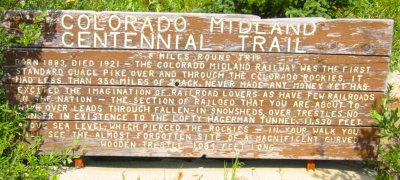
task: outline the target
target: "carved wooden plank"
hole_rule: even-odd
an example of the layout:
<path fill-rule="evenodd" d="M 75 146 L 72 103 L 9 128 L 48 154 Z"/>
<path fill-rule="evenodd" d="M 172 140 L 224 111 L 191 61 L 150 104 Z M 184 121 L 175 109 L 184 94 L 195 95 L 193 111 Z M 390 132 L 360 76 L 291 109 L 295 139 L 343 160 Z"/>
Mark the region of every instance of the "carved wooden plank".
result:
<path fill-rule="evenodd" d="M 75 48 L 104 48 L 137 49 L 179 50 L 222 51 L 280 52 L 332 54 L 390 55 L 393 30 L 393 20 L 338 19 L 334 20 L 328 20 L 320 18 L 260 19 L 254 16 L 224 15 L 185 14 L 175 13 L 163 14 L 115 12 L 69 11 L 50 11 L 45 25 L 46 30 L 42 41 L 36 43 L 35 46 L 46 47 Z M 37 12 L 15 11 L 8 11 L 2 26 L 13 31 L 26 16 L 21 14 L 37 14 Z"/>
<path fill-rule="evenodd" d="M 369 113 L 383 95 L 391 48 L 393 25 L 393 20 L 338 19 L 330 20 L 318 18 L 264 19 L 252 15 L 218 14 L 203 14 L 67 11 L 48 11 L 48 15 L 42 24 L 44 31 L 42 39 L 27 47 L 17 46 L 4 52 L 5 82 L 7 97 L 14 103 L 25 105 L 35 99 L 34 112 L 30 117 L 30 135 L 36 135 L 38 129 L 45 139 L 41 150 L 45 152 L 70 144 L 74 139 L 79 139 L 89 156 L 147 156 L 241 158 L 318 159 L 347 159 L 358 160 L 371 157 L 376 153 L 378 128 Z M 21 22 L 32 23 L 32 18 L 38 15 L 38 11 L 6 11 L 1 26 L 11 33 L 19 34 L 16 29 Z"/>
<path fill-rule="evenodd" d="M 32 131 L 39 128 L 44 140 L 42 150 L 49 151 L 57 147 L 66 147 L 75 139 L 79 139 L 81 144 L 85 144 L 84 151 L 87 156 L 107 155 L 128 156 L 175 157 L 202 157 L 225 158 L 239 157 L 244 158 L 302 159 L 344 159 L 359 160 L 373 155 L 376 150 L 376 138 L 377 128 L 358 127 L 318 126 L 273 126 L 245 125 L 199 124 L 177 123 L 175 124 L 153 123 L 112 122 L 49 121 L 51 122 L 31 122 Z"/>
<path fill-rule="evenodd" d="M 154 121 L 173 123 L 185 122 L 190 123 L 216 123 L 239 124 L 260 124 L 269 125 L 273 124 L 312 125 L 368 126 L 375 126 L 375 122 L 370 116 L 371 107 L 375 107 L 377 100 L 383 96 L 383 92 L 352 92 L 308 91 L 263 90 L 243 89 L 218 89 L 204 88 L 200 89 L 143 87 L 105 86 L 61 86 L 53 85 L 49 86 L 27 85 L 8 86 L 6 92 L 11 100 L 23 103 L 31 102 L 37 96 L 37 102 L 34 106 L 37 113 L 30 116 L 31 119 L 46 120 L 123 121 L 131 121 L 135 122 Z"/>
<path fill-rule="evenodd" d="M 5 52 L 6 83 L 33 84 L 65 84 L 88 85 L 116 85 L 194 87 L 235 88 L 293 89 L 330 90 L 377 91 L 384 91 L 386 75 L 388 71 L 388 58 L 377 56 L 360 56 L 297 54 L 259 53 L 234 53 L 187 51 L 135 51 L 113 50 L 92 50 L 26 49 L 15 49 Z"/>

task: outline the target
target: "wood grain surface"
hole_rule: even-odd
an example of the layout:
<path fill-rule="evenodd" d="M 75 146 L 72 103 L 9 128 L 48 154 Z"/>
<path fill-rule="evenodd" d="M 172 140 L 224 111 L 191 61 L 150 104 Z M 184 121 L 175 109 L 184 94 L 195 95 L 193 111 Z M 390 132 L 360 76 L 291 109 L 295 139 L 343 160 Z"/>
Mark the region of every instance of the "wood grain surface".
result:
<path fill-rule="evenodd" d="M 260 19 L 254 16 L 213 14 L 209 15 L 200 14 L 170 13 L 165 14 L 159 13 L 98 12 L 88 11 L 49 11 L 47 20 L 43 25 L 45 29 L 43 40 L 35 42 L 34 46 L 68 48 L 99 48 L 179 50 L 242 51 L 255 52 L 280 52 L 303 53 L 334 54 L 377 55 L 390 55 L 393 31 L 393 20 L 341 19 L 329 20 L 318 18 Z M 2 26 L 14 31 L 20 22 L 38 15 L 38 12 L 15 11 L 7 11 Z"/>
<path fill-rule="evenodd" d="M 5 83 L 32 84 L 65 84 L 88 85 L 113 85 L 198 87 L 229 88 L 283 89 L 335 90 L 372 91 L 384 91 L 389 58 L 377 56 L 314 55 L 297 54 L 255 53 L 233 53 L 189 51 L 185 52 L 177 51 L 135 51 L 113 50 L 76 50 L 38 49 L 34 50 L 28 49 L 17 49 L 5 52 Z"/>
<path fill-rule="evenodd" d="M 265 19 L 252 15 L 223 14 L 113 12 L 75 11 L 58 11 L 48 11 L 45 20 L 39 24 L 44 29 L 41 39 L 27 46 L 15 45 L 4 52 L 4 80 L 6 96 L 12 103 L 21 107 L 31 107 L 34 111 L 28 118 L 30 131 L 27 138 L 42 134 L 44 141 L 41 151 L 45 153 L 68 146 L 75 140 L 79 140 L 79 145 L 85 156 L 201 157 L 224 158 L 309 159 L 362 160 L 376 156 L 379 129 L 370 115 L 371 110 L 379 105 L 384 94 L 392 44 L 393 20 L 361 19 L 339 19 L 307 18 Z M 18 26 L 23 22 L 30 24 L 40 11 L 3 11 L 4 16 L 1 26 L 11 34 L 19 35 Z"/>
<path fill-rule="evenodd" d="M 298 126 L 238 125 L 178 123 L 173 124 L 157 123 L 90 122 L 70 121 L 52 121 L 48 122 L 34 122 L 30 125 L 32 130 L 42 128 L 41 132 L 44 136 L 43 150 L 48 151 L 56 147 L 68 147 L 73 139 L 80 139 L 84 155 L 91 156 L 105 155 L 124 156 L 150 156 L 173 157 L 197 157 L 230 158 L 234 157 L 247 158 L 297 159 L 342 159 L 357 160 L 373 156 L 377 141 L 376 135 L 378 128 L 358 127 L 316 126 Z"/>
<path fill-rule="evenodd" d="M 384 95 L 380 92 L 353 92 L 307 91 L 269 90 L 245 89 L 221 89 L 203 88 L 199 89 L 185 88 L 136 87 L 114 86 L 77 86 L 79 87 L 53 85 L 49 86 L 31 85 L 14 85 L 6 87 L 7 96 L 21 103 L 26 104 L 35 100 L 34 110 L 37 112 L 29 118 L 39 120 L 44 119 L 49 121 L 54 120 L 112 121 L 129 121 L 133 122 L 144 121 L 158 121 L 168 123 L 190 122 L 195 123 L 257 124 L 326 125 L 355 126 L 376 126 L 375 122 L 370 116 L 371 109 L 375 107 L 379 99 Z"/>

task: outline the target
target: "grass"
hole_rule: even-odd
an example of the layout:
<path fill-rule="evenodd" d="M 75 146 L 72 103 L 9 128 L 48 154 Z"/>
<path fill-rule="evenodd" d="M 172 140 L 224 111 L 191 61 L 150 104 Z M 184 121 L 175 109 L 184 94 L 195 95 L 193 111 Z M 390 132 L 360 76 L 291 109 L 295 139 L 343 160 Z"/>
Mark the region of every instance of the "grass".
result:
<path fill-rule="evenodd" d="M 227 166 L 228 166 L 228 165 L 226 161 L 224 163 L 224 180 L 236 180 L 237 178 L 237 173 L 239 169 L 245 165 L 242 161 L 241 163 L 238 158 L 235 158 L 232 162 L 232 168 L 231 166 L 229 170 Z M 229 179 L 229 174 L 231 170 L 230 178 Z"/>

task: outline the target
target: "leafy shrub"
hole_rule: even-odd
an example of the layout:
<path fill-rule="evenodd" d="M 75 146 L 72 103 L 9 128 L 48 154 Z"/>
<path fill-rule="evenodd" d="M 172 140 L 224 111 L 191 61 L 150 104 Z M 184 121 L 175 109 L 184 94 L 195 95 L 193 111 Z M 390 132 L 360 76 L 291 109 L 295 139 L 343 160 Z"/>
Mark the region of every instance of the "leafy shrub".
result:
<path fill-rule="evenodd" d="M 234 0 L 236 12 L 240 13 L 253 14 L 259 15 L 262 17 L 317 17 L 335 18 L 338 17 L 337 10 L 344 9 L 354 4 L 353 0 Z"/>
<path fill-rule="evenodd" d="M 27 116 L 31 113 L 31 109 L 19 107 L 18 105 L 11 105 L 5 97 L 4 87 L 2 83 L 0 83 L 0 179 L 47 179 L 62 170 L 62 165 L 70 164 L 75 157 L 73 152 L 75 148 L 64 149 L 60 152 L 51 152 L 46 154 L 38 155 L 42 140 L 41 136 L 35 136 L 31 138 L 27 138 L 29 125 L 29 121 L 26 121 Z M 10 47 L 11 42 L 15 42 L 27 45 L 40 38 L 41 30 L 38 23 L 43 20 L 45 14 L 43 14 L 35 19 L 32 24 L 21 23 L 19 27 L 21 34 L 17 36 L 8 34 L 5 29 L 0 27 L 0 52 Z M 0 76 L 3 77 L 3 55 L 0 53 Z M 2 5 L 0 9 L 8 9 L 3 6 Z M 77 142 L 74 142 L 73 146 L 77 146 Z M 2 1 L 1 3 L 9 2 L 7 1 Z"/>
<path fill-rule="evenodd" d="M 39 148 L 42 143 L 42 140 L 40 136 L 35 136 L 31 141 L 27 141 L 26 137 L 26 130 L 29 123 L 25 121 L 26 117 L 30 114 L 28 109 L 22 110 L 17 109 L 6 102 L 0 106 L 0 119 L 1 117 L 0 126 L 0 179 L 47 179 L 51 176 L 54 175 L 62 170 L 62 166 L 71 163 L 74 156 L 72 151 L 75 149 L 65 149 L 60 153 L 56 152 L 52 152 L 38 156 Z"/>
<path fill-rule="evenodd" d="M 389 106 L 392 100 L 390 96 L 386 95 L 382 101 L 380 111 L 376 109 L 371 112 L 371 116 L 375 119 L 378 125 L 382 129 L 379 135 L 385 143 L 381 143 L 378 149 L 378 156 L 372 164 L 373 169 L 375 170 L 377 174 L 376 178 L 384 180 L 400 179 L 400 123 L 398 113 L 398 109 L 391 109 Z M 388 95 L 390 92 L 391 86 L 389 86 Z"/>
<path fill-rule="evenodd" d="M 328 13 L 328 8 L 330 7 L 327 0 L 315 0 L 311 1 L 306 1 L 302 6 L 302 8 L 298 8 L 291 6 L 285 13 L 285 15 L 291 17 L 291 16 L 300 17 L 307 17 L 311 16 L 326 17 L 330 17 L 330 15 Z M 300 3 L 297 3 L 297 7 L 298 5 Z"/>
<path fill-rule="evenodd" d="M 93 1 L 73 0 L 46 0 L 24 1 L 2 0 L 4 1 L 0 1 L 0 10 L 10 9 L 23 9 L 38 10 L 55 9 L 59 10 L 66 9 L 92 10 L 97 11 L 140 11 L 145 12 L 149 11 L 154 12 L 218 12 L 229 13 L 234 12 L 234 4 L 232 0 L 201 0 L 197 1 L 189 0 L 110 0 L 97 0 Z M 3 8 L 8 7 L 10 8 Z"/>
<path fill-rule="evenodd" d="M 235 6 L 235 11 L 239 13 L 252 14 L 258 15 L 262 17 L 281 17 L 285 16 L 285 8 L 289 7 L 292 1 L 293 0 L 234 0 Z"/>

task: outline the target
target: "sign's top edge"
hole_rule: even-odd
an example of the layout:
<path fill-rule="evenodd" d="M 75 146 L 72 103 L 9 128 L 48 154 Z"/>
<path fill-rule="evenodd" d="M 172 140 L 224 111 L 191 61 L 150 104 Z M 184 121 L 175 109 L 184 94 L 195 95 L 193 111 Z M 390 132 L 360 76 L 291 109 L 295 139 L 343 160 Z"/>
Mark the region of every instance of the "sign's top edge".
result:
<path fill-rule="evenodd" d="M 394 21 L 393 19 L 381 19 L 373 18 L 369 19 L 355 18 L 347 18 L 327 19 L 323 17 L 298 17 L 276 18 L 262 18 L 256 15 L 248 14 L 232 14 L 226 13 L 228 14 L 216 13 L 197 13 L 189 12 L 191 13 L 181 12 L 142 12 L 120 11 L 104 11 L 82 10 L 47 10 L 47 12 L 60 13 L 83 13 L 102 14 L 100 13 L 106 14 L 117 13 L 126 14 L 149 15 L 158 16 L 156 15 L 173 16 L 185 15 L 188 16 L 198 16 L 209 17 L 211 16 L 220 18 L 239 19 L 244 19 L 247 21 L 288 21 L 292 22 L 297 20 L 300 24 L 305 21 L 309 22 L 311 21 L 315 22 L 328 21 L 356 21 L 361 22 L 359 21 L 382 22 L 386 22 L 393 25 Z M 0 12 L 16 13 L 18 12 L 22 13 L 35 12 L 42 12 L 39 10 L 1 10 Z"/>
<path fill-rule="evenodd" d="M 219 13 L 199 13 L 189 12 L 191 13 L 185 12 L 143 12 L 123 11 L 103 11 L 83 10 L 46 10 L 47 12 L 60 13 L 89 13 L 98 14 L 102 13 L 106 14 L 117 13 L 133 14 L 152 15 L 156 15 L 175 16 L 179 15 L 196 16 L 216 16 L 232 18 L 241 18 L 258 19 L 262 19 L 259 16 L 250 14 L 237 14 L 225 13 L 227 14 Z M 4 11 L 0 11 L 1 12 L 43 12 L 39 10 L 6 10 Z"/>

